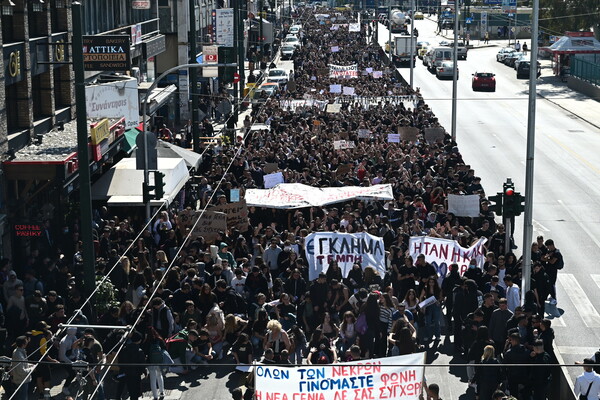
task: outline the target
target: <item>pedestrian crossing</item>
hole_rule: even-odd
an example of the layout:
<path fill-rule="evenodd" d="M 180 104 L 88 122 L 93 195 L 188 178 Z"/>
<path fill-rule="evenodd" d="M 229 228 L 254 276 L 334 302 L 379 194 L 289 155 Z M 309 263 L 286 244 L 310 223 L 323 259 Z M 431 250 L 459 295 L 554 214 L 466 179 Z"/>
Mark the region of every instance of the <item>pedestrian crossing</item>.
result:
<path fill-rule="evenodd" d="M 600 315 L 588 297 L 580 284 L 578 279 L 572 274 L 564 273 L 560 273 L 558 276 L 558 281 L 568 295 L 568 299 L 573 303 L 575 309 L 583 321 L 586 327 L 591 328 L 600 328 Z M 599 283 L 593 276 L 592 278 L 597 284 Z"/>

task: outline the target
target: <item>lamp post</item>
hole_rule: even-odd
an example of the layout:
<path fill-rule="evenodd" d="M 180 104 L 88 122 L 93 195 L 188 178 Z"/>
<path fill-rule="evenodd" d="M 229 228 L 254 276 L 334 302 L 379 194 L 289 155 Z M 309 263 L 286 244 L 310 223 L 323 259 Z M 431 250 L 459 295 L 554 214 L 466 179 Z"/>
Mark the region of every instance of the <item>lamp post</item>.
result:
<path fill-rule="evenodd" d="M 458 42 L 459 18 L 458 14 L 460 7 L 459 0 L 456 0 L 454 12 L 454 35 L 453 58 L 453 64 L 454 68 L 453 75 L 452 106 L 452 112 L 451 133 L 452 139 L 456 142 L 457 116 L 457 91 L 458 69 Z"/>
<path fill-rule="evenodd" d="M 197 119 L 199 106 L 198 99 L 198 75 L 196 69 L 190 69 L 190 84 L 191 88 L 190 92 L 192 97 L 191 102 L 191 119 L 192 127 L 193 149 L 195 153 L 200 153 L 200 139 L 199 128 Z M 197 54 L 197 42 L 196 38 L 197 34 L 196 25 L 196 0 L 189 0 L 189 27 L 190 63 L 195 63 Z"/>

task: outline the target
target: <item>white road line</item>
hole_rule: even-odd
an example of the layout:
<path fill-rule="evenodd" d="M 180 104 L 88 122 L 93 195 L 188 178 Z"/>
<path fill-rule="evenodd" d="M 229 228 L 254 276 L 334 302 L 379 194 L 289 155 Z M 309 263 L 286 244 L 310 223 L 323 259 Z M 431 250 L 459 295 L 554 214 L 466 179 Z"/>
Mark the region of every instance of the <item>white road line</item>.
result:
<path fill-rule="evenodd" d="M 564 320 L 564 318 L 560 317 L 556 317 L 548 318 L 551 322 L 551 324 L 552 328 L 559 327 L 565 327 L 567 326 Z"/>
<path fill-rule="evenodd" d="M 581 317 L 585 325 L 589 328 L 600 328 L 600 315 L 596 310 L 573 274 L 562 273 L 557 276 L 559 281 L 567 293 L 569 293 L 569 298 L 574 305 L 577 311 Z"/>
<path fill-rule="evenodd" d="M 539 222 L 535 220 L 532 220 L 532 224 L 535 230 L 541 233 L 545 232 L 549 232 L 550 230 L 544 226 Z"/>
<path fill-rule="evenodd" d="M 599 249 L 600 247 L 600 242 L 596 237 L 595 235 L 591 233 L 589 229 L 585 226 L 587 225 L 577 222 L 579 220 L 578 219 L 572 211 L 566 206 L 565 205 L 562 200 L 558 200 L 558 203 L 562 205 L 569 215 L 577 224 L 588 236 L 596 245 Z"/>
<path fill-rule="evenodd" d="M 598 352 L 598 347 L 591 347 L 569 346 L 556 346 L 556 347 L 561 354 L 567 354 L 586 355 L 590 356 L 594 355 L 597 350 Z"/>
<path fill-rule="evenodd" d="M 594 281 L 596 285 L 600 288 L 600 274 L 590 274 L 590 275 Z"/>

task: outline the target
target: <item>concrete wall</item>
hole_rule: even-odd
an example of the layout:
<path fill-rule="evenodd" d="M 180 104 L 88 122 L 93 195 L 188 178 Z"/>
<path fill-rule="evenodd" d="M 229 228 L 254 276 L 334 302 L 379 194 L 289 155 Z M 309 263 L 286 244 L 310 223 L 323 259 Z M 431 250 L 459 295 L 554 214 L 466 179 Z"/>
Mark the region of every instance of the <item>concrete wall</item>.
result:
<path fill-rule="evenodd" d="M 600 98 L 600 87 L 587 82 L 573 76 L 569 76 L 567 83 L 569 88 L 593 98 Z"/>

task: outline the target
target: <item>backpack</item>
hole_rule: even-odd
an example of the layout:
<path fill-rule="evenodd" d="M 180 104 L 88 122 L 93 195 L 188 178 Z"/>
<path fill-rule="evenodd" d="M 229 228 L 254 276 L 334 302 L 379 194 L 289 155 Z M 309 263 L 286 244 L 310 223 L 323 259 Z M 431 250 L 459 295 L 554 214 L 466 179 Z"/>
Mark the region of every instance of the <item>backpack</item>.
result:
<path fill-rule="evenodd" d="M 188 338 L 187 332 L 184 330 L 180 331 L 180 332 L 165 340 L 166 347 L 168 352 L 170 353 L 171 352 L 171 348 L 173 343 L 178 343 L 187 342 Z"/>
<path fill-rule="evenodd" d="M 600 363 L 600 350 L 599 350 L 595 352 L 594 357 L 595 363 Z M 600 373 L 600 365 L 597 365 L 593 367 L 594 372 L 599 373 Z"/>
<path fill-rule="evenodd" d="M 237 292 L 234 289 L 233 291 L 235 295 L 235 314 L 244 315 L 246 315 L 247 305 L 245 300 L 242 295 Z"/>

